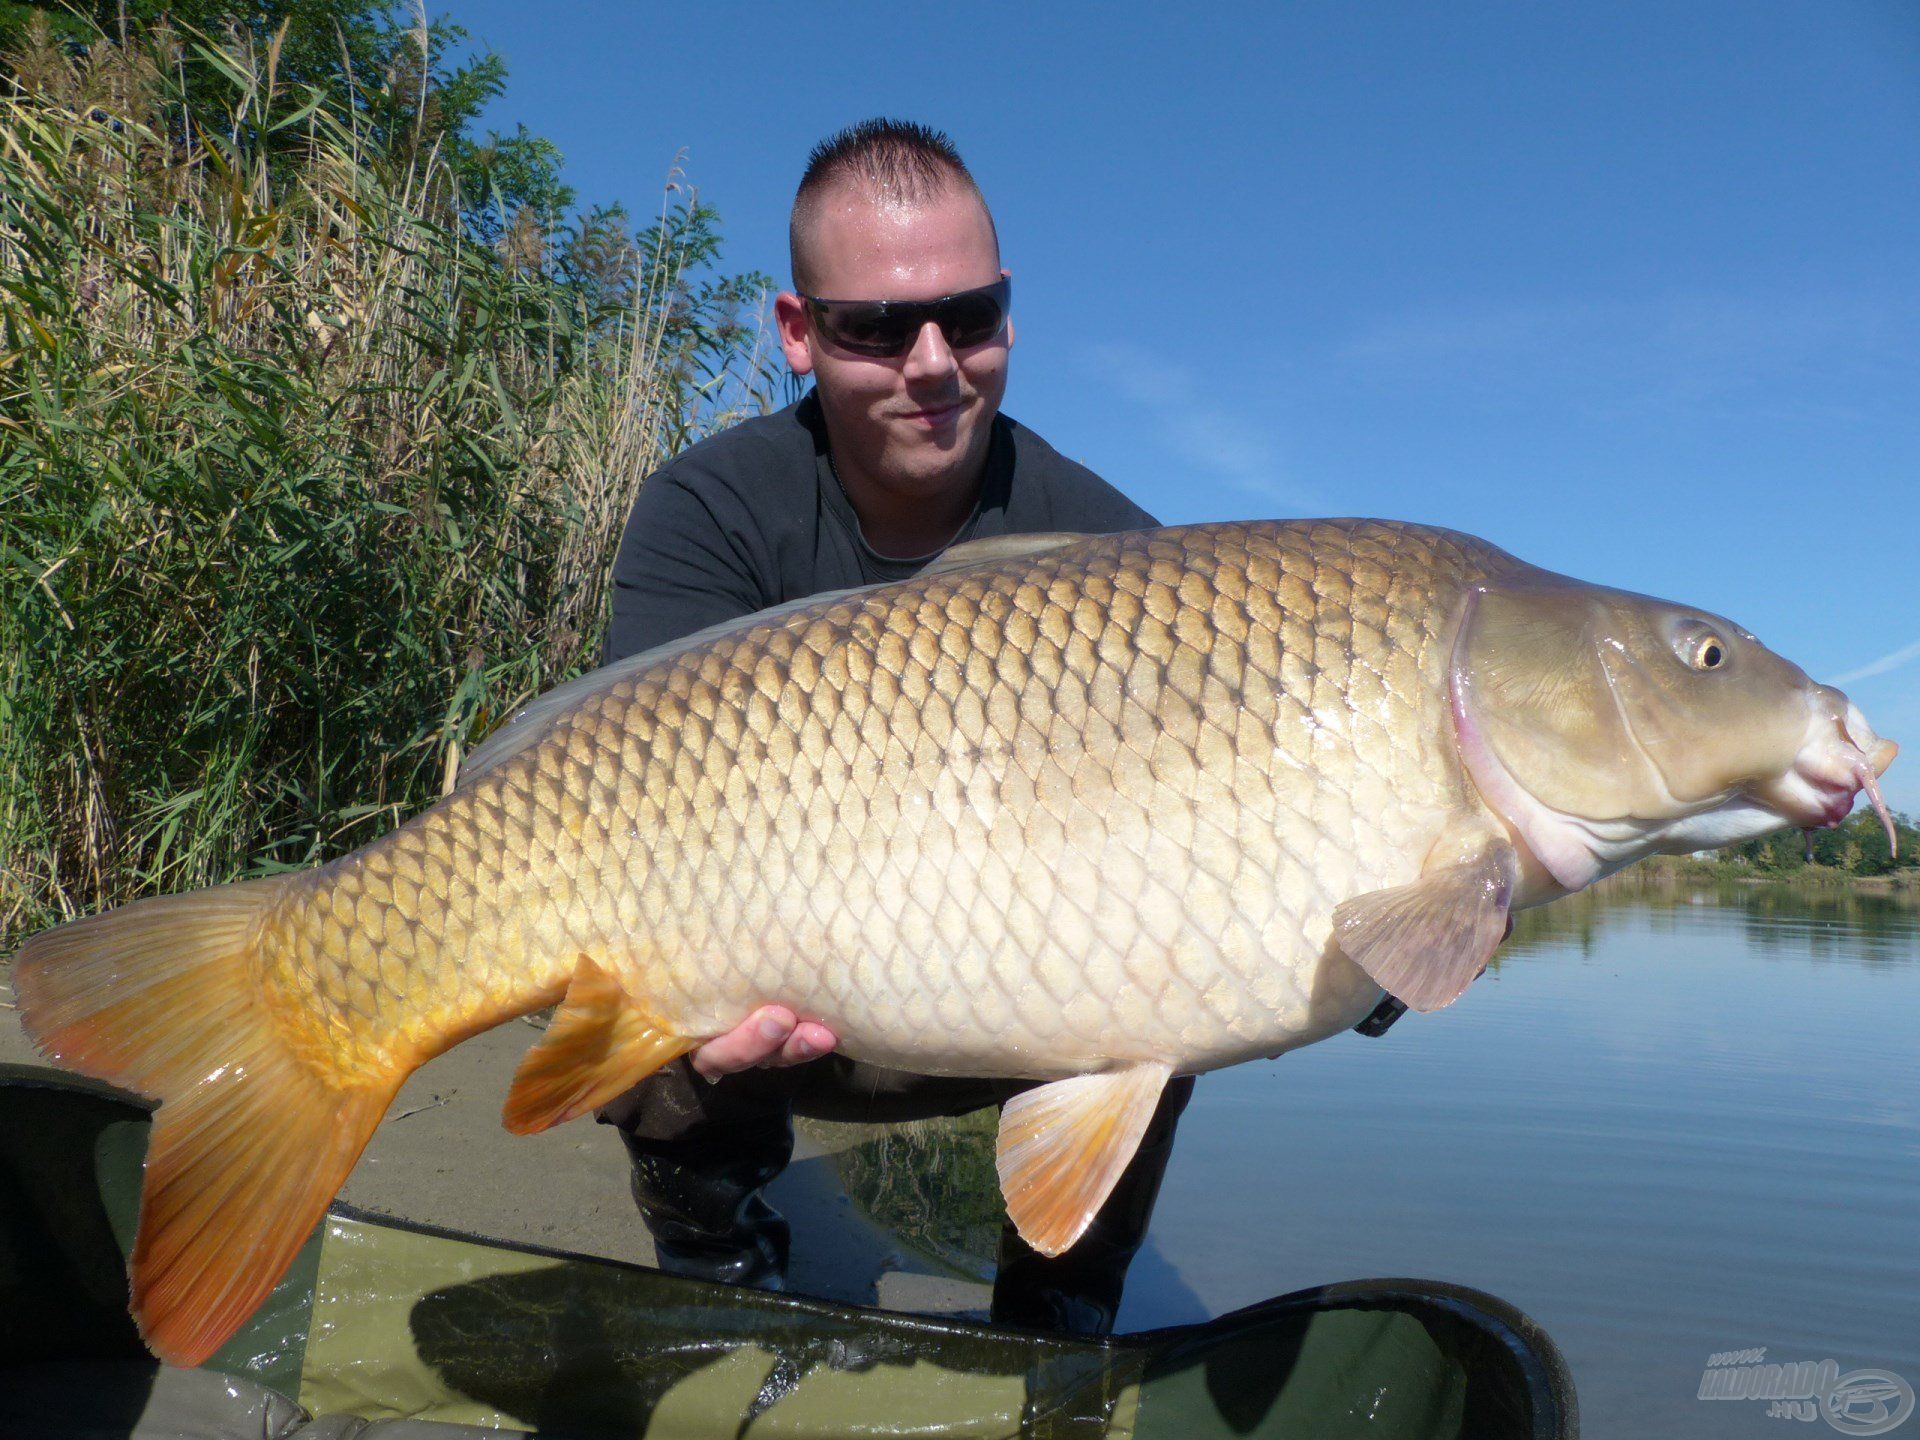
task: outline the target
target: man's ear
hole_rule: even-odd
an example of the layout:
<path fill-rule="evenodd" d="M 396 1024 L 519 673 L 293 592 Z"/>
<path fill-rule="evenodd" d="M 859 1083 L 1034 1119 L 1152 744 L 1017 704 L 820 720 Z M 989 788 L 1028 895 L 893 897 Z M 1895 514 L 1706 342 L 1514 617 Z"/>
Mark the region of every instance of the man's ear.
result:
<path fill-rule="evenodd" d="M 794 292 L 782 291 L 775 298 L 775 316 L 782 349 L 791 370 L 798 376 L 808 376 L 814 367 L 806 303 Z"/>

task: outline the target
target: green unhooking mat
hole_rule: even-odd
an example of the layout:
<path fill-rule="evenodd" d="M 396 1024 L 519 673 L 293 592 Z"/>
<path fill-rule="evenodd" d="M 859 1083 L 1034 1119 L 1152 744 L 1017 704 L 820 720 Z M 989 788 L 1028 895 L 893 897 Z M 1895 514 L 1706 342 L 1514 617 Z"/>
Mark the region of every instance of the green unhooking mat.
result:
<path fill-rule="evenodd" d="M 147 1124 L 145 1108 L 106 1089 L 44 1070 L 0 1066 L 0 1434 L 15 1440 L 78 1436 L 93 1440 L 432 1440 L 484 1433 L 596 1440 L 631 1437 L 1000 1437 L 1347 1440 L 1526 1440 L 1577 1435 L 1572 1384 L 1553 1342 L 1519 1312 L 1482 1292 L 1424 1281 L 1368 1281 L 1297 1293 L 1201 1324 L 1094 1341 L 1050 1337 L 705 1284 L 634 1266 L 464 1236 L 335 1206 L 263 1309 L 200 1371 L 168 1370 L 147 1358 L 126 1311 L 125 1252 L 130 1248 Z"/>

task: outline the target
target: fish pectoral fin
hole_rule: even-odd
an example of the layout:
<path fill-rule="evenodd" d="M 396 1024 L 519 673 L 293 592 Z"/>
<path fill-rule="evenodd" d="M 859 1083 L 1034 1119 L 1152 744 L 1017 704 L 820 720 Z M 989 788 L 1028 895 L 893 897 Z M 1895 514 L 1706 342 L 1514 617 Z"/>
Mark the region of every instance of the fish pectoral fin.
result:
<path fill-rule="evenodd" d="M 647 1075 L 698 1045 L 698 1039 L 667 1033 L 639 1008 L 607 970 L 582 954 L 564 999 L 542 1040 L 522 1058 L 506 1100 L 503 1117 L 506 1128 L 516 1134 L 537 1133 L 582 1115 L 625 1091 Z"/>
<path fill-rule="evenodd" d="M 1368 893 L 1342 903 L 1334 911 L 1333 936 L 1340 949 L 1391 995 L 1424 1014 L 1452 1004 L 1484 968 L 1504 937 L 1519 860 L 1509 842 L 1489 839 L 1463 859 L 1449 856 L 1409 885 Z"/>
<path fill-rule="evenodd" d="M 1141 1062 L 1117 1070 L 1056 1081 L 1019 1094 L 1005 1104 L 998 1133 L 997 1168 L 1008 1212 L 1021 1236 L 1041 1254 L 1056 1256 L 1075 1242 L 1091 1222 L 1134 1155 L 1173 1069 L 1167 1064 Z"/>

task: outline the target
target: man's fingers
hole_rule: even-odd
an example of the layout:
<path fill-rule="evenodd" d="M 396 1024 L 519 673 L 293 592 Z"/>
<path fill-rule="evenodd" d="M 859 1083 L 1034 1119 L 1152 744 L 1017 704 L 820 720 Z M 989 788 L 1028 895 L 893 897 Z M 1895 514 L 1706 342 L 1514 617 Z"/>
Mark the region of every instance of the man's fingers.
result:
<path fill-rule="evenodd" d="M 779 1065 L 788 1065 L 802 1063 L 827 1053 L 837 1046 L 837 1038 L 831 1030 L 816 1022 L 803 1022 L 796 1026 L 791 1036 L 782 1047 L 779 1058 L 768 1063 Z"/>
<path fill-rule="evenodd" d="M 732 1030 L 707 1042 L 692 1053 L 689 1060 L 696 1071 L 709 1080 L 760 1066 L 779 1067 L 802 1063 L 825 1054 L 837 1047 L 837 1036 L 825 1026 L 815 1022 L 798 1022 L 792 1011 L 784 1006 L 770 1005 L 756 1010 Z"/>
<path fill-rule="evenodd" d="M 707 1042 L 692 1053 L 690 1063 L 697 1072 L 709 1079 L 752 1068 L 778 1054 L 795 1031 L 796 1017 L 786 1007 L 771 1005 L 756 1010 L 732 1030 Z"/>

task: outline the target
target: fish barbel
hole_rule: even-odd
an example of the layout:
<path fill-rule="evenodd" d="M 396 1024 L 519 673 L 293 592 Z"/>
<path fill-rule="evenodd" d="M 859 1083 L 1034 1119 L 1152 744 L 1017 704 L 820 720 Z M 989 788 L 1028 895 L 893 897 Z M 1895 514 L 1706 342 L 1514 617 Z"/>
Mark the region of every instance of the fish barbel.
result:
<path fill-rule="evenodd" d="M 314 871 L 138 903 L 36 935 L 18 954 L 13 982 L 29 1034 L 56 1061 L 158 1098 L 132 1270 L 134 1310 L 156 1354 L 197 1364 L 257 1307 L 336 1192 L 407 1074 L 463 1037 L 558 1001 L 554 1023 L 522 1063 L 505 1105 L 509 1128 L 530 1132 L 582 1114 L 771 1001 L 830 1026 L 848 1055 L 915 1071 L 1026 1077 L 1043 1082 L 1006 1105 L 998 1165 L 1011 1216 L 1036 1247 L 1054 1254 L 1078 1237 L 1126 1164 L 1168 1078 L 1302 1046 L 1355 1025 L 1388 994 L 1425 1011 L 1458 997 L 1499 944 L 1510 910 L 1568 893 L 1644 854 L 1734 843 L 1779 826 L 1837 824 L 1895 753 L 1847 701 L 1719 617 L 1545 573 L 1464 534 L 1372 520 L 1219 524 L 1100 537 L 1028 535 L 959 547 L 916 579 L 780 607 L 595 672 L 536 701 L 472 756 L 454 793 L 379 841 Z"/>

